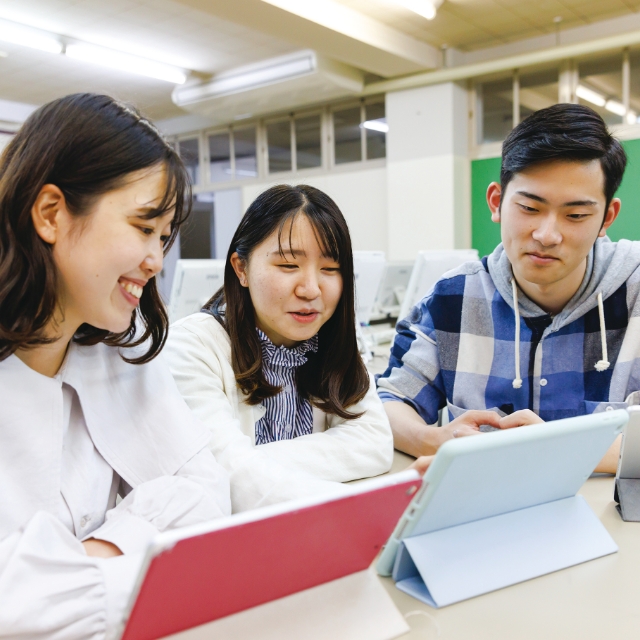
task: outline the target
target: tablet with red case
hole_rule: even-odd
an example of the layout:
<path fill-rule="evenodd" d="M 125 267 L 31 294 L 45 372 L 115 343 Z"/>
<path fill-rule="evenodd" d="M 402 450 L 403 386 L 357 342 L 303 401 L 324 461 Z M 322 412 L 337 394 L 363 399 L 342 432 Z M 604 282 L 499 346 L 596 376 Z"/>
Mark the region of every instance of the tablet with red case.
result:
<path fill-rule="evenodd" d="M 149 550 L 132 601 L 122 640 L 149 640 L 173 634 L 304 590 L 367 569 L 387 539 L 422 482 L 415 471 L 408 471 L 350 485 L 346 495 L 294 501 L 232 516 L 222 520 L 159 535 Z"/>

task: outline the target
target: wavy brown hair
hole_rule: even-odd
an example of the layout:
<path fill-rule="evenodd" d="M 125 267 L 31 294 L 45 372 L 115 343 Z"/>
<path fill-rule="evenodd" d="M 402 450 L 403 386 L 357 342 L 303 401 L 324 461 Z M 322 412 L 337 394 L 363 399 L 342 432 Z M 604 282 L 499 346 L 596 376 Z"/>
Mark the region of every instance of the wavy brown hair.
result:
<path fill-rule="evenodd" d="M 57 308 L 57 272 L 52 253 L 52 247 L 39 237 L 32 222 L 31 210 L 44 184 L 54 184 L 63 192 L 69 212 L 79 219 L 90 215 L 94 204 L 100 196 L 125 184 L 129 175 L 136 171 L 161 165 L 166 169 L 166 190 L 158 207 L 146 217 L 153 218 L 175 208 L 171 234 L 165 246 L 165 254 L 175 239 L 179 228 L 188 215 L 191 201 L 188 175 L 177 153 L 163 138 L 156 128 L 136 110 L 105 95 L 84 93 L 70 95 L 46 104 L 31 115 L 5 149 L 0 159 L 0 362 L 19 349 L 30 348 L 55 341 L 44 333 Z M 149 344 L 144 353 L 127 361 L 137 364 L 148 362 L 160 352 L 166 340 L 168 329 L 168 317 L 153 277 L 145 286 L 138 307 L 133 311 L 129 328 L 124 333 L 116 334 L 86 324 L 81 326 L 74 337 L 76 343 L 87 345 L 103 342 L 111 346 L 132 347 Z"/>
<path fill-rule="evenodd" d="M 362 399 L 369 389 L 369 377 L 358 350 L 356 332 L 353 256 L 349 230 L 343 215 L 333 200 L 319 189 L 305 185 L 279 185 L 266 190 L 251 204 L 241 221 L 231 242 L 225 265 L 224 286 L 212 297 L 203 310 L 212 314 L 225 328 L 231 338 L 232 364 L 237 384 L 248 397 L 247 403 L 254 405 L 279 393 L 282 389 L 267 382 L 262 369 L 262 351 L 256 328 L 254 309 L 249 290 L 241 285 L 231 263 L 230 257 L 236 252 L 245 263 L 249 261 L 253 250 L 274 232 L 278 233 L 280 251 L 283 255 L 282 236 L 286 223 L 291 222 L 290 231 L 297 216 L 304 215 L 310 222 L 322 250 L 339 264 L 343 282 L 342 294 L 334 313 L 318 332 L 318 350 L 307 354 L 307 362 L 296 370 L 297 392 L 320 409 L 348 420 L 362 415 L 349 412 L 348 408 Z"/>

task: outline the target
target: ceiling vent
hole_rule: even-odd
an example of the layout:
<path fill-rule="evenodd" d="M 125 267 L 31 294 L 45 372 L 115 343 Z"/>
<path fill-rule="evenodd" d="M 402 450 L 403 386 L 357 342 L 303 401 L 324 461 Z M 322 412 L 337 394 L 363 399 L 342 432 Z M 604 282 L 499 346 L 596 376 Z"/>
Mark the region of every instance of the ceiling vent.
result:
<path fill-rule="evenodd" d="M 344 97 L 360 94 L 363 88 L 363 74 L 358 70 L 338 62 L 320 56 L 314 51 L 306 50 L 274 58 L 217 75 L 211 80 L 200 84 L 177 86 L 171 96 L 176 105 L 188 111 L 206 116 L 216 124 L 273 112 L 291 110 Z"/>

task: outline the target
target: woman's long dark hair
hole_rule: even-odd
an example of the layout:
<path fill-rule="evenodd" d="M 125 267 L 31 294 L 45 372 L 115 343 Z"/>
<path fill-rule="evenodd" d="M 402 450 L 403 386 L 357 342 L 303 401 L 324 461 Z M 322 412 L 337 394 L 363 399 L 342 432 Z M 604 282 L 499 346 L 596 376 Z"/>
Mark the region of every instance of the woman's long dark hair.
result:
<path fill-rule="evenodd" d="M 237 384 L 248 397 L 247 402 L 254 405 L 279 393 L 282 389 L 267 382 L 262 369 L 262 351 L 256 328 L 254 309 L 249 290 L 241 285 L 229 259 L 235 251 L 246 265 L 253 250 L 276 230 L 279 235 L 280 250 L 282 254 L 281 237 L 287 222 L 293 223 L 296 216 L 303 215 L 307 217 L 324 252 L 339 264 L 343 282 L 343 290 L 334 314 L 319 330 L 317 353 L 309 352 L 307 362 L 296 369 L 298 393 L 324 412 L 351 419 L 362 415 L 349 412 L 348 408 L 363 398 L 369 387 L 369 377 L 358 350 L 356 333 L 353 258 L 349 231 L 342 213 L 331 198 L 318 189 L 304 185 L 293 186 L 279 185 L 266 190 L 251 204 L 241 221 L 231 242 L 225 266 L 224 286 L 211 299 L 205 307 L 225 328 L 230 335 L 232 352 L 232 364 Z"/>
<path fill-rule="evenodd" d="M 165 246 L 165 254 L 175 239 L 179 228 L 188 215 L 191 201 L 189 179 L 179 157 L 154 126 L 133 108 L 118 102 L 109 96 L 85 93 L 70 95 L 46 104 L 31 115 L 0 156 L 0 362 L 16 351 L 52 342 L 44 333 L 57 308 L 57 275 L 51 247 L 38 236 L 32 222 L 31 210 L 44 184 L 54 184 L 63 192 L 69 212 L 79 218 L 90 215 L 92 206 L 100 196 L 125 184 L 128 174 L 162 164 L 166 170 L 166 191 L 159 206 L 147 216 L 154 218 L 175 207 L 171 236 Z M 87 325 L 80 327 L 73 341 L 86 345 L 101 342 L 114 346 L 132 347 L 150 343 L 144 354 L 126 361 L 138 364 L 149 361 L 159 353 L 167 339 L 168 317 L 153 277 L 146 285 L 127 331 L 117 334 Z"/>

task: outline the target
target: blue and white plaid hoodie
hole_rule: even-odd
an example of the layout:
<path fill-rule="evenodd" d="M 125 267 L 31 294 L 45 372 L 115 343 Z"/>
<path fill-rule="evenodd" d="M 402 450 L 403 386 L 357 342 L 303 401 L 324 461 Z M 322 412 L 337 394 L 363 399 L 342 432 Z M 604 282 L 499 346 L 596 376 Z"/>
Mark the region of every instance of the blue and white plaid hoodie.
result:
<path fill-rule="evenodd" d="M 452 419 L 471 409 L 494 409 L 503 415 L 528 407 L 546 421 L 628 406 L 629 395 L 640 390 L 640 242 L 622 241 L 615 243 L 603 238 L 598 240 L 589 256 L 585 278 L 579 290 L 560 313 L 554 316 L 547 314 L 515 287 L 510 264 L 501 244 L 491 255 L 448 272 L 398 326 L 388 368 L 378 380 L 378 392 L 383 402 L 401 400 L 413 407 L 428 424 L 437 424 L 439 410 L 447 406 Z"/>

